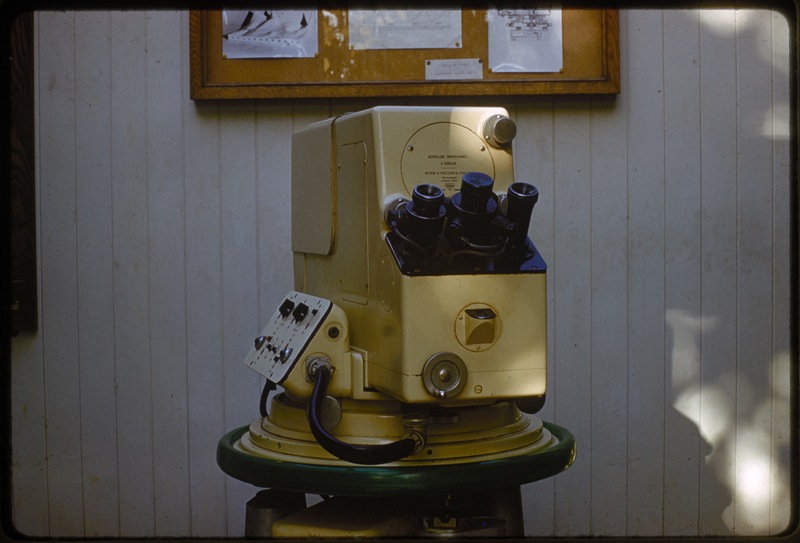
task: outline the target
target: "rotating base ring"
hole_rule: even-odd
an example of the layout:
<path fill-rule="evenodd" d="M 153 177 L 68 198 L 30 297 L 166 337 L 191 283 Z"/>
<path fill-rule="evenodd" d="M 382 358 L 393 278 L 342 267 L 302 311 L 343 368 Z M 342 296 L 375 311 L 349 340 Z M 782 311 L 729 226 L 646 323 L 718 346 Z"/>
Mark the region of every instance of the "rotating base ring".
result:
<path fill-rule="evenodd" d="M 553 443 L 545 448 L 493 460 L 452 464 L 417 466 L 401 466 L 320 465 L 276 460 L 251 454 L 237 447 L 237 442 L 249 430 L 249 426 L 243 426 L 229 432 L 220 439 L 217 449 L 217 463 L 227 475 L 259 487 L 326 495 L 349 496 L 416 496 L 471 492 L 476 489 L 493 490 L 513 487 L 551 477 L 567 469 L 574 460 L 576 452 L 575 439 L 567 429 L 544 421 L 544 426 L 554 437 Z"/>

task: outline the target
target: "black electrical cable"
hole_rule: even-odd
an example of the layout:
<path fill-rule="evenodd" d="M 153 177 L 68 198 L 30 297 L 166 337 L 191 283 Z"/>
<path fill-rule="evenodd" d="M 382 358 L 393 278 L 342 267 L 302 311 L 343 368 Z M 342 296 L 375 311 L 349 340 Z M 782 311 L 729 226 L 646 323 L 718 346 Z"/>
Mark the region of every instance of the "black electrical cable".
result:
<path fill-rule="evenodd" d="M 506 250 L 508 243 L 508 239 L 504 244 L 495 244 L 486 246 L 482 246 L 470 243 L 467 242 L 471 249 L 465 249 L 457 250 L 449 254 L 448 264 L 452 263 L 455 258 L 470 256 L 489 259 L 497 257 L 503 254 Z"/>
<path fill-rule="evenodd" d="M 340 459 L 356 464 L 369 465 L 377 465 L 397 461 L 410 455 L 415 451 L 417 441 L 409 437 L 391 443 L 378 445 L 362 445 L 346 443 L 337 439 L 324 429 L 320 421 L 322 404 L 331 380 L 331 369 L 323 366 L 318 368 L 315 375 L 316 382 L 307 409 L 307 415 L 312 434 L 326 451 Z"/>
<path fill-rule="evenodd" d="M 261 394 L 259 406 L 261 416 L 265 418 L 268 414 L 267 407 L 267 403 L 268 397 L 270 392 L 276 389 L 276 385 L 269 380 L 268 379 L 265 383 Z"/>
<path fill-rule="evenodd" d="M 428 261 L 431 256 L 430 252 L 422 246 L 407 236 L 400 232 L 400 230 L 396 227 L 392 228 L 392 232 L 406 244 L 407 248 L 414 249 L 420 256 L 424 261 Z"/>

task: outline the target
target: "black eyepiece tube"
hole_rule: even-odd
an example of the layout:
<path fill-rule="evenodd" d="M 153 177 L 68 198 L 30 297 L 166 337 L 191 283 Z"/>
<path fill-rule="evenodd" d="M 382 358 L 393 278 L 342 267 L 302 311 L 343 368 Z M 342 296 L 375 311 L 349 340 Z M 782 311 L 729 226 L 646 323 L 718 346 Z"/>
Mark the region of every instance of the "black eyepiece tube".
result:
<path fill-rule="evenodd" d="M 406 204 L 406 220 L 402 227 L 404 234 L 421 247 L 425 251 L 431 250 L 435 247 L 437 238 L 442 232 L 446 219 L 446 209 L 444 205 L 444 194 L 441 188 L 435 185 L 427 184 L 421 184 L 414 188 L 411 201 Z"/>
<path fill-rule="evenodd" d="M 470 212 L 479 213 L 487 212 L 487 204 L 492 195 L 494 181 L 489 175 L 479 172 L 467 172 L 462 177 L 462 182 L 460 187 L 461 203 L 463 209 Z"/>
<path fill-rule="evenodd" d="M 321 417 L 321 407 L 331 380 L 331 370 L 326 367 L 319 367 L 316 373 L 316 380 L 307 410 L 307 416 L 312 433 L 319 443 L 326 451 L 340 459 L 356 464 L 369 465 L 383 464 L 396 461 L 411 455 L 416 447 L 416 442 L 411 438 L 404 438 L 392 443 L 379 445 L 363 445 L 351 444 L 340 441 L 324 429 L 320 421 Z"/>
<path fill-rule="evenodd" d="M 511 184 L 507 192 L 507 210 L 506 214 L 507 218 L 513 222 L 515 226 L 510 238 L 510 243 L 511 247 L 519 247 L 524 246 L 530 224 L 533 208 L 538 201 L 539 193 L 537 188 L 530 184 L 522 182 L 516 182 Z"/>
<path fill-rule="evenodd" d="M 427 184 L 420 184 L 413 189 L 412 198 L 414 212 L 423 217 L 428 218 L 438 218 L 442 213 L 440 209 L 444 201 L 444 194 L 441 188 L 435 185 Z"/>

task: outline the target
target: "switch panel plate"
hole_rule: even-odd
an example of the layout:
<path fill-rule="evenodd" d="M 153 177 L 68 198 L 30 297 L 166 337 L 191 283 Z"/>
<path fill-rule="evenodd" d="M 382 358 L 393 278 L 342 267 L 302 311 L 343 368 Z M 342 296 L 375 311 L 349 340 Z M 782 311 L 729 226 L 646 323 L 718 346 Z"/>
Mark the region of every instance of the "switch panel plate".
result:
<path fill-rule="evenodd" d="M 280 384 L 287 378 L 297 362 L 303 356 L 308 345 L 321 327 L 333 305 L 329 300 L 294 291 L 290 291 L 266 325 L 256 343 L 261 345 L 252 347 L 245 360 L 245 364 L 264 376 L 273 383 Z"/>

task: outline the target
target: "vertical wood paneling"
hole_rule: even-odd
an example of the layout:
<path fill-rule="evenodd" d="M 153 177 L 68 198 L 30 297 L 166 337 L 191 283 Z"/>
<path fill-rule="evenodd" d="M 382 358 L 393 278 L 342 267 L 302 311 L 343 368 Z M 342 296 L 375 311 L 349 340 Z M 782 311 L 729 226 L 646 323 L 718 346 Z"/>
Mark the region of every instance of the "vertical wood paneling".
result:
<path fill-rule="evenodd" d="M 12 369 L 14 376 L 11 383 L 13 391 L 11 401 L 12 414 L 11 419 L 12 428 L 11 439 L 14 447 L 10 454 L 13 467 L 11 475 L 11 521 L 18 532 L 26 536 L 47 536 L 49 532 L 49 520 L 47 468 L 45 457 L 46 443 L 45 428 L 41 421 L 46 420 L 46 414 L 43 395 L 41 389 L 44 378 L 42 365 L 35 362 L 42 360 L 41 342 L 16 338 L 10 353 L 14 361 Z"/>
<path fill-rule="evenodd" d="M 293 286 L 291 239 L 291 161 L 283 158 L 291 156 L 292 113 L 288 103 L 258 104 L 256 136 L 258 168 L 258 206 L 257 217 L 259 254 L 270 256 L 259 261 L 259 323 L 266 323 L 284 296 Z"/>
<path fill-rule="evenodd" d="M 45 455 L 46 445 L 45 425 L 41 422 L 47 420 L 42 389 L 44 380 L 42 343 L 38 337 L 21 336 L 14 339 L 11 350 L 12 365 L 11 394 L 11 438 L 13 446 L 11 453 L 12 468 L 11 473 L 11 521 L 18 532 L 27 536 L 47 536 L 49 532 L 49 520 L 47 468 Z"/>
<path fill-rule="evenodd" d="M 257 207 L 256 163 L 257 159 L 254 143 L 256 133 L 255 104 L 251 102 L 222 104 L 220 124 L 220 148 L 219 159 L 222 188 L 221 195 L 222 258 L 223 346 L 225 409 L 226 428 L 234 428 L 248 423 L 258 415 L 259 382 L 241 362 L 254 338 L 262 330 L 258 318 L 258 294 L 254 288 L 258 283 L 257 232 L 255 218 Z M 244 505 L 253 494 L 250 486 L 231 480 L 227 480 L 227 528 L 230 535 L 244 533 Z"/>
<path fill-rule="evenodd" d="M 591 291 L 592 302 L 591 313 L 592 339 L 590 363 L 592 395 L 591 404 L 590 533 L 602 533 L 610 535 L 623 535 L 627 504 L 627 458 L 628 314 L 628 275 L 620 272 L 628 268 L 628 209 L 627 148 L 626 131 L 629 120 L 625 114 L 629 92 L 624 92 L 612 103 L 603 97 L 592 100 L 591 121 Z M 628 62 L 626 51 L 621 58 L 621 69 L 625 70 Z M 626 25 L 627 17 L 623 16 L 620 24 Z"/>
<path fill-rule="evenodd" d="M 667 334 L 665 348 L 666 352 L 664 441 L 664 535 L 698 535 L 697 511 L 700 504 L 698 477 L 701 463 L 705 454 L 696 422 L 699 418 L 699 397 L 690 390 L 700 375 L 701 269 L 701 218 L 700 139 L 699 24 L 697 13 L 693 11 L 664 12 L 664 35 L 672 38 L 664 41 L 664 106 L 665 140 L 664 144 L 665 176 L 665 298 Z"/>
<path fill-rule="evenodd" d="M 782 16 L 759 11 L 647 12 L 621 12 L 623 92 L 617 98 L 552 98 L 458 101 L 509 107 L 520 129 L 514 148 L 518 179 L 535 183 L 541 192 L 530 233 L 548 263 L 548 401 L 540 416 L 568 427 L 578 439 L 578 460 L 568 472 L 523 488 L 526 529 L 528 535 L 714 535 L 777 532 L 788 523 L 789 240 L 788 27 Z M 216 466 L 215 449 L 220 435 L 257 417 L 261 378 L 240 363 L 250 343 L 292 282 L 289 217 L 291 130 L 312 121 L 381 103 L 375 100 L 283 102 L 193 103 L 188 98 L 188 16 L 185 12 L 38 13 L 37 93 L 42 331 L 13 342 L 14 519 L 17 527 L 32 535 L 237 537 L 243 533 L 245 503 L 256 489 L 225 476 Z"/>
<path fill-rule="evenodd" d="M 772 344 L 772 290 L 770 282 L 773 256 L 772 237 L 772 185 L 764 181 L 772 178 L 772 147 L 769 130 L 771 93 L 765 92 L 760 80 L 771 78 L 770 58 L 752 44 L 757 40 L 771 38 L 771 18 L 769 12 L 758 10 L 746 10 L 737 12 L 736 56 L 737 118 L 737 187 L 738 199 L 737 280 L 738 302 L 736 410 L 735 505 L 734 531 L 738 534 L 763 533 L 769 529 L 770 508 L 769 485 L 771 412 L 761 404 L 771 396 L 766 368 L 771 360 Z"/>
<path fill-rule="evenodd" d="M 87 513 L 85 517 L 85 536 L 119 536 L 119 503 L 117 463 L 117 441 L 113 438 L 117 429 L 114 354 L 114 308 L 112 216 L 111 115 L 111 99 L 110 18 L 107 12 L 82 12 L 75 15 L 75 77 L 76 145 L 75 152 L 77 185 L 76 192 L 78 295 L 78 323 L 80 352 L 81 406 L 81 430 L 83 477 L 83 500 Z"/>
<path fill-rule="evenodd" d="M 736 355 L 736 215 L 737 206 L 736 181 L 736 96 L 734 31 L 735 27 L 735 13 L 731 11 L 701 12 L 700 59 L 701 126 L 702 276 L 701 302 L 703 310 L 700 378 L 697 384 L 700 397 L 700 431 L 708 446 L 700 476 L 700 502 L 705 505 L 698 511 L 700 533 L 728 533 L 732 518 L 730 489 L 726 487 L 735 453 L 728 439 L 735 434 L 734 418 Z"/>
<path fill-rule="evenodd" d="M 139 12 L 112 12 L 111 17 L 112 180 L 114 295 L 114 328 L 118 457 L 120 517 L 120 533 L 129 536 L 152 536 L 155 532 L 153 422 L 153 389 L 150 332 L 150 268 L 149 193 L 147 155 L 147 60 L 144 54 L 147 32 L 147 14 Z"/>
<path fill-rule="evenodd" d="M 219 103 L 193 103 L 184 99 L 182 103 L 184 128 L 183 135 L 186 253 L 186 305 L 187 331 L 186 335 L 190 470 L 191 536 L 226 536 L 227 513 L 226 476 L 216 465 L 216 443 L 227 430 L 224 407 L 224 380 L 226 367 L 234 362 L 225 360 L 223 347 L 222 294 L 221 181 L 219 158 L 220 143 L 219 130 Z M 189 81 L 188 40 L 182 40 L 182 81 Z M 188 14 L 184 13 L 180 25 L 188 28 Z"/>
<path fill-rule="evenodd" d="M 44 392 L 46 412 L 46 444 L 50 533 L 71 536 L 83 535 L 84 501 L 75 498 L 75 489 L 82 488 L 80 424 L 80 382 L 78 328 L 76 230 L 75 96 L 74 77 L 74 15 L 70 13 L 42 13 L 42 22 L 51 31 L 40 35 L 41 63 L 48 77 L 40 82 L 40 115 L 51 129 L 41 133 L 40 154 L 48 159 L 40 161 L 41 216 L 47 218 L 41 225 L 42 259 L 42 298 L 48 302 L 43 304 L 42 333 L 44 364 Z"/>
<path fill-rule="evenodd" d="M 183 37 L 180 14 L 175 11 L 147 13 L 147 101 L 146 120 L 147 130 L 148 224 L 149 236 L 150 360 L 152 376 L 155 530 L 156 536 L 175 536 L 190 533 L 189 468 L 187 409 L 186 312 L 185 269 L 183 117 L 181 105 L 184 99 L 181 77 L 181 41 Z"/>
<path fill-rule="evenodd" d="M 585 196 L 591 192 L 590 147 L 590 118 L 586 113 L 589 102 L 585 99 L 557 100 L 554 112 L 554 190 L 553 194 L 554 226 L 553 255 L 549 278 L 555 292 L 553 301 L 554 363 L 550 366 L 554 377 L 554 389 L 560 392 L 554 397 L 554 418 L 556 423 L 570 429 L 579 441 L 583 452 L 568 471 L 555 479 L 555 533 L 560 536 L 589 534 L 589 488 L 584 482 L 590 478 L 591 438 L 591 420 L 585 415 L 591 411 L 591 372 L 587 370 L 587 363 L 591 358 L 592 335 L 591 330 L 592 301 L 591 296 L 591 268 L 587 263 L 591 253 L 591 217 L 590 200 Z"/>
<path fill-rule="evenodd" d="M 628 14 L 628 71 L 628 191 L 629 205 L 628 260 L 628 425 L 628 500 L 627 525 L 628 535 L 659 534 L 662 528 L 663 458 L 665 438 L 662 431 L 654 431 L 654 427 L 663 428 L 665 391 L 664 383 L 665 367 L 664 331 L 665 327 L 664 242 L 664 122 L 662 41 L 651 37 L 663 35 L 662 13 L 658 11 L 636 11 Z"/>
<path fill-rule="evenodd" d="M 789 480 L 791 481 L 790 433 L 782 430 L 791 427 L 790 372 L 791 364 L 788 347 L 791 340 L 790 319 L 791 263 L 791 196 L 790 183 L 784 182 L 791 177 L 789 128 L 792 117 L 790 113 L 791 93 L 786 81 L 790 70 L 790 28 L 785 16 L 776 13 L 772 15 L 772 39 L 770 57 L 774 70 L 771 75 L 772 89 L 771 120 L 773 191 L 773 230 L 772 239 L 774 246 L 772 265 L 773 289 L 773 312 L 772 357 L 768 372 L 772 389 L 767 394 L 771 400 L 772 418 L 770 428 L 771 453 L 770 488 L 770 532 L 779 533 L 789 528 L 791 520 Z"/>
<path fill-rule="evenodd" d="M 515 110 L 515 120 L 521 128 L 513 143 L 515 173 L 518 180 L 534 184 L 539 189 L 540 197 L 534 210 L 530 230 L 530 235 L 549 267 L 553 264 L 554 188 L 553 155 L 553 100 L 544 100 L 522 105 Z M 546 535 L 554 533 L 555 514 L 554 493 L 554 478 L 523 486 L 525 533 L 531 535 Z M 546 403 L 539 415 L 547 420 L 553 420 L 556 391 L 554 386 L 553 355 L 553 284 L 548 280 L 548 386 Z M 552 268 L 548 268 L 548 277 L 552 277 Z"/>

